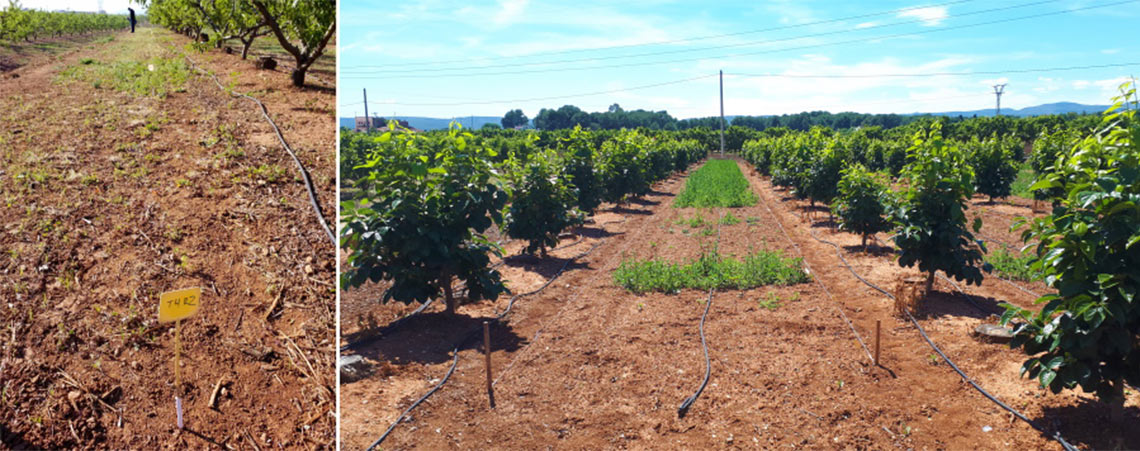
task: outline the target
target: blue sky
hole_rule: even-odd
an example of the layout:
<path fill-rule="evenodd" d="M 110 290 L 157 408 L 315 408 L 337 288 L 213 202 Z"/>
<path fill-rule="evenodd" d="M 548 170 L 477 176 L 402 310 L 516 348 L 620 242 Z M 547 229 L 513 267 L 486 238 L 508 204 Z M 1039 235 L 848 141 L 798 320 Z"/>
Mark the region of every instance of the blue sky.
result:
<path fill-rule="evenodd" d="M 939 1 L 740 1 L 690 2 L 659 0 L 596 1 L 480 0 L 466 2 L 422 1 L 387 3 L 341 0 L 339 116 L 362 114 L 361 89 L 368 88 L 370 113 L 384 115 L 448 117 L 475 115 L 498 116 L 519 107 L 532 119 L 541 108 L 574 104 L 588 111 L 601 111 L 616 102 L 626 109 L 666 110 L 678 118 L 718 115 L 716 71 L 725 70 L 725 114 L 732 115 L 781 114 L 815 110 L 901 113 L 992 108 L 994 101 L 991 84 L 1007 83 L 1002 108 L 1018 108 L 1059 101 L 1106 104 L 1124 78 L 1140 72 L 1140 65 L 1045 72 L 1008 72 L 1017 70 L 1140 63 L 1140 41 L 1123 36 L 1140 22 L 1140 1 L 1105 0 Z M 527 100 L 625 89 L 657 84 L 662 86 L 576 98 Z M 982 74 L 887 78 L 880 74 L 948 73 Z M 823 75 L 838 78 L 799 78 Z"/>
<path fill-rule="evenodd" d="M 19 2 L 22 7 L 27 8 L 53 11 L 58 10 L 96 12 L 101 10 L 105 12 L 114 14 L 119 13 L 126 13 L 128 7 L 135 9 L 137 14 L 145 11 L 145 8 L 130 0 L 23 0 Z M 6 1 L 2 5 L 7 6 Z"/>

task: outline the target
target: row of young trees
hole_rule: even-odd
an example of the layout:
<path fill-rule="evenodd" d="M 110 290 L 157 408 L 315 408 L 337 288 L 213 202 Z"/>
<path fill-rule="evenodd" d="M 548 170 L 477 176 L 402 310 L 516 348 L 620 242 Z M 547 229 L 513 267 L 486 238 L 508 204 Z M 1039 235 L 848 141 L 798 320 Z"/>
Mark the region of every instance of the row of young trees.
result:
<path fill-rule="evenodd" d="M 417 133 L 399 129 L 397 124 L 389 123 L 394 131 L 374 135 L 342 131 L 342 156 L 355 164 L 346 174 L 354 180 L 355 198 L 341 203 L 341 217 L 344 222 L 340 245 L 349 251 L 348 266 L 340 282 L 346 288 L 379 281 L 391 282 L 381 301 L 420 302 L 443 296 L 449 313 L 454 313 L 458 301 L 452 290 L 453 279 L 463 280 L 469 301 L 493 299 L 507 290 L 498 272 L 490 266 L 490 257 L 503 251 L 485 235 L 496 224 L 511 238 L 527 241 L 524 252 L 545 254 L 547 249 L 557 245 L 559 233 L 579 225 L 604 202 L 622 203 L 648 192 L 652 184 L 705 158 L 707 149 L 695 140 L 649 136 L 633 129 L 601 134 L 576 128 L 544 144 L 533 135 L 486 137 L 454 127 L 445 132 Z"/>
<path fill-rule="evenodd" d="M 290 76 L 294 86 L 303 86 L 307 72 L 323 54 L 328 44 L 335 35 L 336 23 L 336 2 L 332 0 L 135 0 L 147 6 L 147 12 L 152 22 L 184 34 L 196 40 L 213 43 L 218 49 L 227 41 L 236 40 L 242 44 L 242 59 L 246 58 L 254 41 L 261 36 L 273 36 L 281 47 L 293 57 L 295 64 Z"/>
<path fill-rule="evenodd" d="M 1016 229 L 1028 225 L 1022 236 L 1037 257 L 1032 267 L 1043 273 L 1046 284 L 1056 292 L 1037 299 L 1044 308 L 1035 312 L 1006 303 L 1002 324 L 1014 324 L 1013 346 L 1031 355 L 1020 371 L 1054 392 L 1081 387 L 1111 405 L 1113 420 L 1122 421 L 1125 384 L 1140 385 L 1140 252 L 1140 124 L 1135 87 L 1124 86 L 1122 96 L 1091 133 L 1081 134 L 1066 128 L 1043 132 L 1029 161 L 1039 178 L 1030 188 L 1038 198 L 1052 202 L 1052 214 L 1016 225 Z M 842 228 L 864 236 L 893 229 L 901 267 L 916 267 L 927 275 L 926 288 L 929 293 L 937 270 L 968 284 L 980 284 L 983 279 L 985 247 L 973 239 L 981 221 L 968 226 L 965 211 L 975 191 L 995 197 L 1008 196 L 1018 138 L 971 137 L 962 141 L 945 138 L 940 123 L 916 132 L 897 171 L 873 149 L 883 146 L 897 150 L 894 144 L 853 145 L 854 137 L 837 136 L 821 129 L 746 142 L 742 155 L 777 185 L 790 186 L 797 197 L 830 204 Z M 893 191 L 888 175 L 897 175 L 898 192 Z"/>
<path fill-rule="evenodd" d="M 23 8 L 17 0 L 9 0 L 7 6 L 0 10 L 0 43 L 29 42 L 45 38 L 88 33 L 109 30 L 123 29 L 130 26 L 128 18 L 123 15 L 116 15 L 74 12 L 51 12 Z"/>

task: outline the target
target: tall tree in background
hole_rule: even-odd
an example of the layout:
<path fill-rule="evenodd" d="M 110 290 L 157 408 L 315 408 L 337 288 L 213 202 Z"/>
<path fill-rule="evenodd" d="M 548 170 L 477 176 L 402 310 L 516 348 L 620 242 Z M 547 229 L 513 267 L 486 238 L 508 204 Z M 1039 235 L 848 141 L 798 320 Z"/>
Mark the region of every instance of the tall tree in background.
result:
<path fill-rule="evenodd" d="M 226 40 L 237 39 L 242 43 L 242 59 L 246 59 L 250 48 L 255 39 L 270 32 L 263 17 L 245 0 L 198 0 L 189 2 L 192 7 L 200 12 L 206 23 L 218 33 L 214 38 L 215 47 L 220 47 Z"/>
<path fill-rule="evenodd" d="M 511 129 L 520 126 L 526 126 L 529 122 L 529 118 L 525 115 L 521 109 L 513 109 L 515 110 L 508 111 L 501 121 L 502 127 L 505 129 Z"/>
<path fill-rule="evenodd" d="M 310 67 L 323 53 L 328 43 L 335 34 L 336 2 L 332 0 L 251 0 L 253 5 L 263 18 L 266 24 L 281 46 L 295 58 L 297 64 L 291 75 L 293 86 L 303 86 L 306 74 Z"/>

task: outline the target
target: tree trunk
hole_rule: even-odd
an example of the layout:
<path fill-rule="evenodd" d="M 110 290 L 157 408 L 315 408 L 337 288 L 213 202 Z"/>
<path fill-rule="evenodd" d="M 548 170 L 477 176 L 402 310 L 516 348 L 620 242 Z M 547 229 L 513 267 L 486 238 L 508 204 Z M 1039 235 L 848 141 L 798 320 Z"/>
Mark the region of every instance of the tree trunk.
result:
<path fill-rule="evenodd" d="M 925 285 L 925 296 L 929 296 L 932 291 L 934 279 L 937 271 L 933 270 L 928 273 L 927 279 Z"/>
<path fill-rule="evenodd" d="M 292 80 L 292 84 L 297 87 L 303 87 L 305 79 L 307 69 L 303 68 L 299 65 L 297 68 L 292 71 L 291 76 Z"/>
<path fill-rule="evenodd" d="M 457 301 L 454 296 L 452 291 L 451 282 L 452 277 L 448 271 L 444 271 L 442 278 L 441 276 L 442 286 L 444 291 L 446 303 L 446 315 L 455 315 L 457 311 Z"/>
<path fill-rule="evenodd" d="M 867 251 L 867 236 L 868 235 L 864 234 L 862 236 L 862 245 L 864 253 L 868 252 Z"/>
<path fill-rule="evenodd" d="M 1121 376 L 1112 382 L 1113 390 L 1112 397 L 1105 400 L 1110 406 L 1110 415 L 1111 429 L 1116 431 L 1114 439 L 1114 449 L 1126 449 L 1124 435 L 1124 405 L 1125 401 L 1124 392 L 1124 381 Z"/>
<path fill-rule="evenodd" d="M 253 39 L 247 40 L 249 41 L 243 40 L 241 41 L 243 45 L 241 56 L 241 60 L 246 60 L 250 48 L 252 43 L 253 43 Z"/>

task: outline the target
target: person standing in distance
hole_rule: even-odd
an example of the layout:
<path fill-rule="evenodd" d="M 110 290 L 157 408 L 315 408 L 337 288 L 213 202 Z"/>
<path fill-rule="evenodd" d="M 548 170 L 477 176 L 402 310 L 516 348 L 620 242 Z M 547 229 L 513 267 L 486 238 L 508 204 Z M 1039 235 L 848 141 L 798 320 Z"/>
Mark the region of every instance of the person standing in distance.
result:
<path fill-rule="evenodd" d="M 135 33 L 135 27 L 137 22 L 135 12 L 132 8 L 128 8 L 129 12 L 129 19 L 131 27 L 131 33 Z"/>

